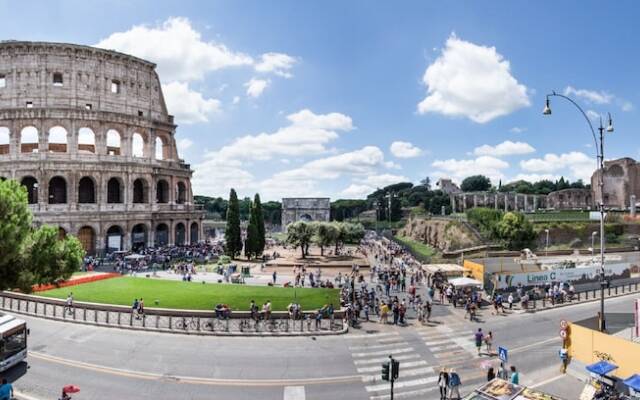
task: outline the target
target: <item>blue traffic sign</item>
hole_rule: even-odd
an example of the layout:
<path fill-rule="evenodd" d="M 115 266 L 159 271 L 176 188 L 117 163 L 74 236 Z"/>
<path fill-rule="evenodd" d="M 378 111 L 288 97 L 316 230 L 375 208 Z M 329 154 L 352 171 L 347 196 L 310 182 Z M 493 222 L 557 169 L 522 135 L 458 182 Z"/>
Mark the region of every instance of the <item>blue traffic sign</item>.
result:
<path fill-rule="evenodd" d="M 498 354 L 501 361 L 506 362 L 508 361 L 508 353 L 507 349 L 502 347 L 498 347 Z"/>

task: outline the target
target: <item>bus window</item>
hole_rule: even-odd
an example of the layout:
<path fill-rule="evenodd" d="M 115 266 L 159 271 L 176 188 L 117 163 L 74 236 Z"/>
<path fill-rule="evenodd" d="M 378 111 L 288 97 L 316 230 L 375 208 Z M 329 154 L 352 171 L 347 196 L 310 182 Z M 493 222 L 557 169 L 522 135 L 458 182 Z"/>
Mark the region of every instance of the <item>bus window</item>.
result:
<path fill-rule="evenodd" d="M 26 344 L 27 334 L 25 329 L 16 332 L 5 338 L 2 342 L 2 355 L 3 359 L 9 358 L 26 349 Z"/>

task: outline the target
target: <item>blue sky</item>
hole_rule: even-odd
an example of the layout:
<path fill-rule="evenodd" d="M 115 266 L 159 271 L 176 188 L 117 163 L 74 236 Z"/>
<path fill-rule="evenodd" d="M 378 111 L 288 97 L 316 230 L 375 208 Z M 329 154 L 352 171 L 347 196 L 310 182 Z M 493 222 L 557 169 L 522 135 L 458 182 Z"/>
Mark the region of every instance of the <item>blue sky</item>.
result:
<path fill-rule="evenodd" d="M 124 1 L 0 2 L 0 11 L 5 17 L 0 30 L 4 39 L 62 41 L 113 48 L 156 61 L 170 110 L 179 125 L 176 136 L 182 157 L 196 170 L 193 180 L 195 194 L 226 195 L 232 186 L 243 196 L 259 192 L 266 198 L 325 195 L 334 198 L 362 197 L 376 188 L 402 180 L 417 182 L 425 177 L 450 177 L 457 181 L 480 172 L 504 183 L 519 178 L 588 178 L 595 165 L 593 140 L 581 115 L 562 99 L 552 100 L 553 116 L 542 117 L 545 94 L 552 90 L 571 95 L 594 117 L 608 111 L 613 115 L 616 131 L 607 137 L 606 158 L 639 157 L 635 133 L 640 102 L 637 82 L 640 60 L 637 46 L 639 6 L 631 1 L 605 2 L 579 1 L 485 1 L 451 2 L 421 1 L 383 2 L 351 1 L 300 2 L 293 1 Z"/>

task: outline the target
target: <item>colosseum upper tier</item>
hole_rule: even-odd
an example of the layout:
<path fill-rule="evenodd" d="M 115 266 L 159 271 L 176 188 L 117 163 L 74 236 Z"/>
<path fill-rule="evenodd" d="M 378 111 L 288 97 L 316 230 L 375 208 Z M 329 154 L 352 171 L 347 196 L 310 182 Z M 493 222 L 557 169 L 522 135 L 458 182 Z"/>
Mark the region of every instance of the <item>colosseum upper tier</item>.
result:
<path fill-rule="evenodd" d="M 179 158 L 174 137 L 176 129 L 172 116 L 168 114 L 159 79 L 153 63 L 117 52 L 72 44 L 6 41 L 0 43 L 0 177 L 15 179 L 26 187 L 35 223 L 58 226 L 61 235 L 68 233 L 76 234 L 89 254 L 151 246 L 192 243 L 201 238 L 203 213 L 194 206 L 190 180 L 192 173 L 189 165 Z"/>

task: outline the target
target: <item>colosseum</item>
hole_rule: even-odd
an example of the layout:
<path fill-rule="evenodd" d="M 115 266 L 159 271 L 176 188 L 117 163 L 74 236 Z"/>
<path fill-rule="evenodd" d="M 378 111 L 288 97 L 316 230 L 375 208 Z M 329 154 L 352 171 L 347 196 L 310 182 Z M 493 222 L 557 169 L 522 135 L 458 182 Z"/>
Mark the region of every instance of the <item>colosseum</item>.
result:
<path fill-rule="evenodd" d="M 168 114 L 155 64 L 126 54 L 73 44 L 6 41 L 0 43 L 0 177 L 15 179 L 26 187 L 35 225 L 46 224 L 57 226 L 61 235 L 76 234 L 89 254 L 100 254 L 106 251 L 129 250 L 147 246 L 174 245 L 197 242 L 202 236 L 203 213 L 194 205 L 190 180 L 193 170 L 178 156 L 175 138 L 176 127 L 172 116 Z"/>

